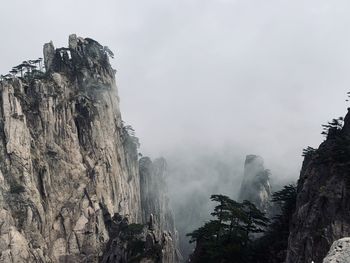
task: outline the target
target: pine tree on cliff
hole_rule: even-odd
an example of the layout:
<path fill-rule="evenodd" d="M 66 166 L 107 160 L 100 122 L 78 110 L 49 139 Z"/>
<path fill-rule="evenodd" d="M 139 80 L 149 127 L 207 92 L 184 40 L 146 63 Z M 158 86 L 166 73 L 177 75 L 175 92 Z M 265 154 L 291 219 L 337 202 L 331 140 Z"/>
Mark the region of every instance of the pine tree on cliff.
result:
<path fill-rule="evenodd" d="M 252 262 L 257 263 L 275 263 L 284 262 L 286 254 L 288 243 L 289 229 L 292 217 L 295 210 L 297 189 L 295 185 L 292 184 L 284 186 L 280 191 L 273 193 L 272 198 L 272 202 L 275 203 L 280 210 L 279 214 L 273 217 L 272 221 L 267 230 L 264 236 L 255 241 L 254 250 L 255 254 Z"/>
<path fill-rule="evenodd" d="M 242 202 L 242 208 L 246 217 L 246 224 L 244 227 L 246 234 L 248 235 L 251 233 L 259 233 L 264 232 L 264 228 L 266 227 L 269 220 L 265 217 L 265 214 L 258 209 L 257 209 L 255 205 L 250 202 L 246 200 Z"/>
<path fill-rule="evenodd" d="M 211 200 L 219 203 L 211 214 L 215 219 L 207 222 L 201 227 L 189 234 L 190 242 L 196 242 L 196 249 L 194 253 L 191 257 L 191 262 L 216 262 L 220 263 L 231 262 L 249 262 L 250 257 L 249 252 L 252 242 L 252 234 L 263 232 L 263 228 L 266 227 L 268 221 L 263 212 L 257 209 L 253 204 L 248 201 L 241 203 L 235 201 L 224 195 L 212 195 Z"/>
<path fill-rule="evenodd" d="M 340 131 L 343 126 L 344 118 L 342 117 L 338 117 L 340 118 L 334 119 L 330 122 L 324 125 L 322 125 L 323 129 L 324 130 L 320 133 L 323 135 L 327 137 L 331 135 L 331 136 L 335 134 L 339 131 Z"/>

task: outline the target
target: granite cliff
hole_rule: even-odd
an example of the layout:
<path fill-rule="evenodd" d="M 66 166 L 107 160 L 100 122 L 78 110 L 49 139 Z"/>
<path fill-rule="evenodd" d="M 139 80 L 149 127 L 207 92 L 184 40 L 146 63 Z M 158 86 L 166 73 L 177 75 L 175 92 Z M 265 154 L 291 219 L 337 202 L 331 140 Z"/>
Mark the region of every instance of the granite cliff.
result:
<path fill-rule="evenodd" d="M 52 42 L 44 45 L 45 70 L 40 71 L 26 65 L 22 65 L 20 78 L 15 74 L 2 79 L 0 83 L 0 262 L 130 262 L 131 257 L 137 258 L 138 262 L 177 262 L 153 257 L 146 253 L 154 250 L 156 246 L 163 254 L 168 252 L 160 243 L 147 245 L 147 235 L 150 231 L 149 227 L 142 227 L 146 223 L 145 210 L 142 206 L 138 157 L 137 142 L 122 122 L 115 80 L 115 71 L 109 63 L 109 56 L 113 55 L 111 51 L 94 40 L 70 35 L 69 40 L 69 47 L 55 49 Z M 166 224 L 161 217 L 157 231 L 167 233 Z M 141 246 L 141 250 L 132 250 L 129 245 L 131 241 Z M 168 242 L 175 249 L 175 242 L 169 237 Z M 110 244 L 117 239 L 121 242 Z M 175 230 L 171 221 L 171 231 Z"/>
<path fill-rule="evenodd" d="M 349 178 L 350 166 L 350 114 L 348 113 L 344 120 L 344 125 L 341 124 L 342 119 L 333 121 L 326 126 L 328 130 L 325 133 L 327 136 L 326 140 L 316 149 L 308 148 L 304 153 L 305 157 L 302 168 L 300 178 L 298 182 L 296 207 L 290 228 L 290 232 L 286 263 L 306 263 L 312 260 L 316 263 L 321 263 L 328 251 L 334 241 L 344 237 L 350 236 L 350 182 Z"/>
<path fill-rule="evenodd" d="M 270 209 L 271 188 L 269 180 L 270 172 L 264 166 L 264 162 L 262 157 L 255 155 L 247 155 L 244 166 L 244 175 L 241 186 L 238 200 L 240 201 L 247 200 L 251 202 L 260 210 L 266 213 Z"/>
<path fill-rule="evenodd" d="M 170 206 L 170 201 L 167 192 L 167 164 L 165 158 L 158 158 L 152 162 L 150 158 L 144 157 L 139 160 L 140 166 L 140 177 L 141 195 L 142 217 L 144 222 L 149 222 L 149 229 L 152 230 L 148 235 L 148 239 L 155 243 L 160 243 L 166 253 L 162 254 L 163 262 L 177 262 L 182 261 L 182 257 L 178 249 L 178 234 L 175 225 L 173 212 Z"/>
<path fill-rule="evenodd" d="M 326 257 L 325 259 L 324 257 L 323 263 L 349 263 L 350 261 L 350 238 L 346 237 L 348 238 L 344 238 L 334 241 Z"/>

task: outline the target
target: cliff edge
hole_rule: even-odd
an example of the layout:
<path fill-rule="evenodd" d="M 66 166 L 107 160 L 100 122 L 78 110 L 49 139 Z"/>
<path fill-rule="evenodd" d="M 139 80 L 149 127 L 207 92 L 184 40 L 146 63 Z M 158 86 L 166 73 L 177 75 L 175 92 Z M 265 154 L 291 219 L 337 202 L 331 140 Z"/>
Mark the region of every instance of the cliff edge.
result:
<path fill-rule="evenodd" d="M 350 113 L 348 112 L 344 120 L 344 125 L 339 124 L 342 119 L 336 120 L 326 126 L 329 129 L 324 133 L 328 136 L 318 149 L 309 148 L 304 153 L 305 157 L 302 168 L 300 178 L 298 182 L 296 208 L 293 216 L 288 244 L 287 258 L 286 263 L 306 263 L 312 260 L 316 263 L 321 263 L 328 251 L 334 241 L 344 237 L 350 236 L 350 179 L 349 175 L 350 171 Z"/>
<path fill-rule="evenodd" d="M 52 42 L 44 45 L 44 58 L 45 70 L 39 70 L 25 62 L 14 69 L 12 75 L 1 79 L 0 86 L 0 262 L 99 262 L 103 257 L 115 225 L 121 222 L 125 225 L 147 223 L 142 221 L 141 196 L 137 144 L 122 122 L 115 80 L 115 71 L 109 63 L 109 57 L 114 55 L 108 48 L 89 38 L 81 38 L 71 34 L 68 48 L 55 48 Z M 118 245 L 120 262 L 127 262 L 127 247 Z"/>

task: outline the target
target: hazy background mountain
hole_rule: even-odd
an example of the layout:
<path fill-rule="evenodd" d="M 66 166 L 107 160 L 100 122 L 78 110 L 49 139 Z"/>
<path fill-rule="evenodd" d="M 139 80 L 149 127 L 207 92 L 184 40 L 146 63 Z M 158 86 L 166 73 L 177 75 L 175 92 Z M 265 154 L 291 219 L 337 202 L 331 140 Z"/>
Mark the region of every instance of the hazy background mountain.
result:
<path fill-rule="evenodd" d="M 141 142 L 141 152 L 152 157 L 164 156 L 168 160 L 170 173 L 169 184 L 170 195 L 178 206 L 186 202 L 193 191 L 197 193 L 198 202 L 202 202 L 214 191 L 235 195 L 240 183 L 245 155 L 251 153 L 263 156 L 276 184 L 297 179 L 302 161 L 301 152 L 306 145 L 317 146 L 321 141 L 321 125 L 334 117 L 344 115 L 346 93 L 350 86 L 350 36 L 347 31 L 350 25 L 350 3 L 346 0 L 333 2 L 324 0 L 298 1 L 276 0 L 265 1 L 251 0 L 178 0 L 120 1 L 110 0 L 94 1 L 90 0 L 60 1 L 45 0 L 27 1 L 12 0 L 3 2 L 0 28 L 3 36 L 0 45 L 0 72 L 4 73 L 25 59 L 35 58 L 42 55 L 41 44 L 51 38 L 56 46 L 66 46 L 67 35 L 74 33 L 96 39 L 115 52 L 116 58 L 112 63 L 116 67 L 123 119 L 134 127 Z"/>
<path fill-rule="evenodd" d="M 48 0 L 26 1 L 13 0 L 2 3 L 3 14 L 0 19 L 0 26 L 3 37 L 0 46 L 1 65 L 0 72 L 5 72 L 25 59 L 34 58 L 41 55 L 40 45 L 49 39 L 53 40 L 56 46 L 66 45 L 66 36 L 73 32 L 92 37 L 108 45 L 117 54 L 113 63 L 117 71 L 122 111 L 125 120 L 133 125 L 142 143 L 142 152 L 151 156 L 169 155 L 180 146 L 203 146 L 215 149 L 230 146 L 243 156 L 247 153 L 262 154 L 273 172 L 282 177 L 297 176 L 301 160 L 300 154 L 303 147 L 309 144 L 316 146 L 321 141 L 320 125 L 335 116 L 344 115 L 345 98 L 350 82 L 348 71 L 350 67 L 350 38 L 346 30 L 350 25 L 348 13 L 350 6 L 348 1 L 331 2 L 322 0 L 306 1 L 250 1 L 228 0 L 206 1 L 198 0 L 102 1 L 52 1 Z"/>

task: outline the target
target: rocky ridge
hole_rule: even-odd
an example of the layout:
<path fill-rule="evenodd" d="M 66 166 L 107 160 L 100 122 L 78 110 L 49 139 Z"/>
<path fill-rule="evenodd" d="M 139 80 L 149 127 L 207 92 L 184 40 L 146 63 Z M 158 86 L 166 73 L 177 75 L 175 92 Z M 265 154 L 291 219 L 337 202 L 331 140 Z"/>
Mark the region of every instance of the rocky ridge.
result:
<path fill-rule="evenodd" d="M 110 50 L 94 40 L 70 35 L 69 40 L 69 47 L 56 49 L 51 42 L 44 45 L 45 72 L 36 76 L 28 69 L 27 77 L 11 77 L 0 82 L 0 262 L 99 262 L 107 258 L 107 262 L 115 262 L 116 257 L 108 259 L 112 247 L 120 262 L 127 262 L 131 255 L 126 252 L 131 239 L 146 243 L 146 234 L 143 229 L 134 230 L 144 223 L 140 184 L 139 166 L 136 141 L 123 124 L 121 117 L 114 70 L 109 63 Z M 113 246 L 109 244 L 113 238 L 120 224 L 128 230 L 123 244 Z M 145 255 L 144 262 L 176 262 L 154 259 Z M 134 232 L 139 239 L 129 235 Z"/>
<path fill-rule="evenodd" d="M 330 126 L 328 131 L 326 140 L 316 149 L 309 148 L 305 153 L 305 157 L 302 168 L 300 178 L 298 182 L 296 209 L 293 216 L 288 244 L 287 258 L 286 263 L 306 263 L 312 260 L 316 263 L 321 263 L 327 252 L 334 241 L 344 237 L 350 236 L 350 182 L 349 178 L 350 166 L 350 114 L 348 113 L 345 118 L 343 127 L 335 126 Z"/>

